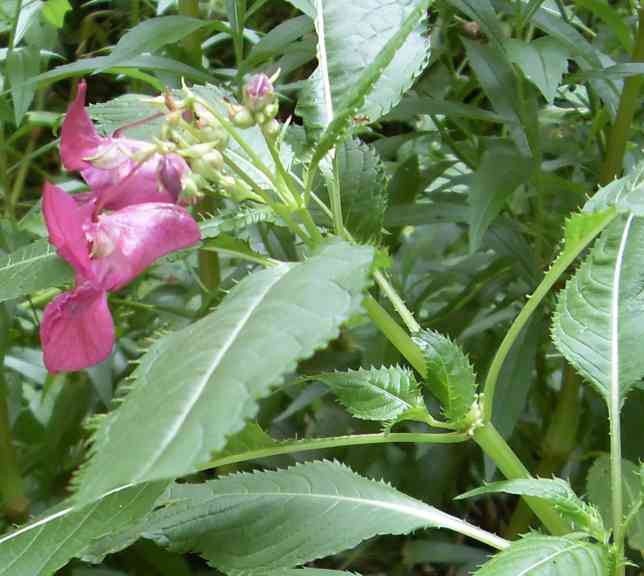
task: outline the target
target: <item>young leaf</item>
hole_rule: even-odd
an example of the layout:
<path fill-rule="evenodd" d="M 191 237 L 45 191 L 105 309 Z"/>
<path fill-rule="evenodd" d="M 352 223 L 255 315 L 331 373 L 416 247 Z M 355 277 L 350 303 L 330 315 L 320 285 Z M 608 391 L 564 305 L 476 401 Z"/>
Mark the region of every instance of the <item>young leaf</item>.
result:
<path fill-rule="evenodd" d="M 145 535 L 176 551 L 196 551 L 223 572 L 242 571 L 246 574 L 261 574 L 274 569 L 289 568 L 350 548 L 364 540 L 380 534 L 404 534 L 422 527 L 439 527 L 457 530 L 500 548 L 507 546 L 507 542 L 399 492 L 386 484 L 361 477 L 343 465 L 320 460 L 277 471 L 236 474 L 202 484 L 177 484 L 168 494 L 168 505 L 147 517 L 144 528 Z"/>
<path fill-rule="evenodd" d="M 11 90 L 14 107 L 14 113 L 16 125 L 20 125 L 22 118 L 29 108 L 33 99 L 37 87 L 33 84 L 24 84 L 27 80 L 37 75 L 40 70 L 40 50 L 36 47 L 27 47 L 14 50 L 9 53 L 6 64 L 6 71 L 12 90 Z"/>
<path fill-rule="evenodd" d="M 469 219 L 470 231 L 470 252 L 477 250 L 487 229 L 501 211 L 506 201 L 521 183 L 525 183 L 530 177 L 533 164 L 531 159 L 521 156 L 514 147 L 504 147 L 491 148 L 485 152 L 480 165 L 476 172 L 469 177 L 470 187 L 469 195 L 470 215 Z"/>
<path fill-rule="evenodd" d="M 396 366 L 354 370 L 316 375 L 315 377 L 328 385 L 351 414 L 359 419 L 383 421 L 393 421 L 405 419 L 406 415 L 413 417 L 427 413 L 423 398 L 413 374 L 410 370 Z"/>
<path fill-rule="evenodd" d="M 228 436 L 239 431 L 257 412 L 257 400 L 266 395 L 285 373 L 295 368 L 297 361 L 308 357 L 338 334 L 340 325 L 359 310 L 363 291 L 367 285 L 374 250 L 337 241 L 326 244 L 304 263 L 279 265 L 255 273 L 237 285 L 213 313 L 182 330 L 162 338 L 145 354 L 133 376 L 134 387 L 120 407 L 105 419 L 95 435 L 93 456 L 78 476 L 77 501 L 90 501 L 102 493 L 124 484 L 187 474 L 208 461 L 211 452 L 222 449 Z M 139 439 L 132 444 L 132 433 Z"/>
<path fill-rule="evenodd" d="M 33 243 L 23 247 L 10 254 L 0 257 L 0 302 L 24 296 L 38 290 L 60 285 L 73 279 L 73 271 L 66 262 L 57 255 L 55 250 L 46 239 L 40 239 Z"/>
<path fill-rule="evenodd" d="M 622 401 L 628 391 L 644 374 L 644 356 L 639 352 L 644 334 L 644 296 L 642 289 L 644 282 L 644 272 L 641 263 L 644 253 L 644 220 L 631 216 L 620 216 L 604 231 L 579 269 L 560 293 L 553 323 L 552 332 L 554 343 L 564 356 L 595 388 L 608 401 L 610 391 L 615 385 Z"/>
<path fill-rule="evenodd" d="M 531 478 L 494 482 L 469 491 L 458 496 L 457 499 L 467 498 L 487 494 L 500 492 L 517 495 L 538 497 L 552 502 L 557 510 L 568 520 L 575 523 L 579 528 L 586 531 L 599 541 L 605 541 L 606 533 L 602 519 L 597 509 L 583 502 L 575 493 L 567 481 L 557 478 L 553 479 Z"/>
<path fill-rule="evenodd" d="M 567 48 L 556 40 L 546 36 L 527 42 L 517 39 L 509 39 L 504 45 L 510 61 L 517 64 L 527 79 L 535 85 L 549 103 L 553 102 L 559 84 L 568 66 L 567 60 L 569 52 Z"/>
<path fill-rule="evenodd" d="M 318 5 L 319 69 L 314 75 L 311 89 L 314 93 L 315 114 L 309 117 L 308 124 L 314 127 L 323 126 L 324 130 L 314 151 L 310 167 L 315 168 L 339 140 L 355 118 L 366 117 L 370 122 L 388 111 L 400 98 L 403 91 L 410 87 L 415 77 L 425 66 L 428 47 L 427 41 L 418 33 L 413 34 L 432 0 L 399 0 L 387 6 L 393 13 L 385 15 L 383 6 L 379 1 L 369 0 L 369 10 L 354 12 L 361 5 L 337 0 L 322 2 L 318 0 Z M 352 72 L 344 77 L 343 92 L 339 92 L 339 85 L 333 78 L 335 71 L 343 72 L 344 60 L 348 54 L 359 54 L 364 60 L 352 59 L 348 65 Z M 378 42 L 373 38 L 363 38 L 355 32 L 372 29 L 364 25 L 366 18 L 376 31 L 384 27 L 385 33 L 377 35 L 385 42 Z M 360 37 L 356 46 L 343 44 L 351 37 Z M 377 50 L 364 55 L 362 47 L 377 46 Z M 341 95 L 339 101 L 334 101 L 333 93 Z M 347 10 L 351 11 L 351 18 L 347 18 Z M 326 34 L 338 34 L 337 38 Z M 337 61 L 334 55 L 337 49 Z"/>
<path fill-rule="evenodd" d="M 516 576 L 520 575 L 531 576 L 609 576 L 609 560 L 607 551 L 604 546 L 579 539 L 560 537 L 545 536 L 533 534 L 512 543 L 508 549 L 501 552 L 496 555 L 475 572 L 473 576 Z"/>
<path fill-rule="evenodd" d="M 470 411 L 475 398 L 476 386 L 476 375 L 467 357 L 459 347 L 447 337 L 431 330 L 423 330 L 415 336 L 414 340 L 423 352 L 427 365 L 428 378 L 426 384 L 431 391 L 441 402 L 445 416 L 451 421 L 458 422 L 465 418 Z"/>
<path fill-rule="evenodd" d="M 605 453 L 596 459 L 589 470 L 586 482 L 586 488 L 589 500 L 598 507 L 605 521 L 610 524 L 612 517 L 610 462 L 609 456 Z M 624 498 L 623 506 L 625 515 L 632 511 L 642 497 L 642 484 L 644 476 L 640 476 L 640 468 L 630 461 L 623 458 L 622 463 L 622 482 Z M 627 534 L 629 544 L 632 548 L 644 551 L 644 508 L 640 510 L 628 527 Z"/>
<path fill-rule="evenodd" d="M 167 482 L 157 482 L 126 488 L 102 497 L 96 502 L 78 509 L 62 509 L 41 518 L 15 531 L 0 537 L 0 576 L 49 576 L 61 568 L 73 558 L 81 556 L 94 540 L 127 528 L 151 511 L 159 497 L 166 488 Z"/>

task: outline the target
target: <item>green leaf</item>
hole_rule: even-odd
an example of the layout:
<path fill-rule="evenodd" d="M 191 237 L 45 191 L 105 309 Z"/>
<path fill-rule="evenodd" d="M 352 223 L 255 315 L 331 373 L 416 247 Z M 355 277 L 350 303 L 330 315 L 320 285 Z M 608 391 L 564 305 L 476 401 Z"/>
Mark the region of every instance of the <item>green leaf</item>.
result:
<path fill-rule="evenodd" d="M 597 390 L 608 401 L 610 391 L 618 388 L 618 393 L 622 401 L 628 391 L 644 374 L 644 356 L 639 352 L 644 334 L 644 294 L 642 290 L 644 283 L 644 270 L 641 265 L 644 254 L 644 220 L 631 216 L 619 216 L 602 234 L 578 270 L 560 293 L 556 309 L 552 330 L 553 341 L 562 354 Z"/>
<path fill-rule="evenodd" d="M 609 526 L 612 521 L 612 515 L 610 459 L 608 454 L 603 454 L 596 459 L 589 470 L 586 482 L 586 489 L 589 500 L 598 507 L 605 521 Z M 624 515 L 629 514 L 642 498 L 642 482 L 644 477 L 640 475 L 640 468 L 630 461 L 623 458 L 622 465 L 623 505 Z M 628 527 L 627 534 L 629 545 L 635 549 L 644 551 L 644 509 L 641 509 Z"/>
<path fill-rule="evenodd" d="M 127 488 L 104 496 L 93 504 L 77 509 L 68 508 L 58 510 L 0 538 L 0 576 L 50 576 L 69 562 L 72 558 L 81 556 L 94 540 L 127 528 L 152 510 L 157 500 L 167 486 L 165 481 Z"/>
<path fill-rule="evenodd" d="M 459 347 L 447 337 L 431 330 L 423 330 L 412 339 L 420 348 L 426 360 L 428 377 L 426 383 L 431 392 L 440 400 L 445 415 L 450 421 L 457 422 L 461 421 L 468 415 L 475 399 L 476 385 L 476 375 L 467 357 Z"/>
<path fill-rule="evenodd" d="M 55 249 L 48 243 L 47 239 L 40 239 L 33 243 L 23 247 L 10 254 L 0 257 L 0 302 L 20 297 L 42 289 L 60 285 L 74 279 L 73 271 L 64 260 L 57 255 Z"/>
<path fill-rule="evenodd" d="M 449 0 L 449 3 L 463 12 L 473 21 L 478 22 L 488 38 L 495 43 L 497 48 L 502 49 L 505 36 L 505 34 L 501 25 L 501 21 L 495 12 L 493 7 L 489 0 Z"/>
<path fill-rule="evenodd" d="M 306 126 L 314 131 L 324 129 L 313 155 L 311 165 L 314 169 L 348 129 L 355 118 L 365 117 L 372 122 L 390 110 L 410 86 L 426 64 L 429 46 L 418 27 L 431 0 L 400 0 L 384 5 L 378 0 L 369 0 L 359 3 L 347 3 L 341 0 L 318 1 L 319 12 L 317 18 L 319 66 L 301 95 L 298 110 L 305 120 Z"/>
<path fill-rule="evenodd" d="M 474 538 L 492 536 L 495 544 L 503 548 L 507 543 L 464 522 L 403 494 L 386 484 L 361 477 L 343 465 L 326 461 L 303 464 L 279 471 L 236 474 L 202 484 L 175 484 L 168 494 L 169 505 L 148 516 L 144 530 L 145 535 L 176 551 L 196 551 L 221 571 L 256 575 L 280 568 L 290 568 L 352 547 L 364 540 L 380 534 L 404 534 L 423 527 L 440 527 L 469 532 Z"/>
<path fill-rule="evenodd" d="M 267 572 L 257 572 L 255 576 L 349 576 L 357 574 L 344 571 L 329 570 L 312 568 L 299 568 L 297 569 L 278 569 Z"/>
<path fill-rule="evenodd" d="M 314 0 L 286 0 L 291 4 L 297 8 L 305 14 L 312 18 L 315 18 L 316 10 L 314 4 Z"/>
<path fill-rule="evenodd" d="M 100 70 L 120 65 L 128 60 L 145 52 L 152 53 L 169 44 L 175 43 L 202 28 L 213 25 L 211 22 L 179 15 L 157 17 L 144 20 L 128 31 L 121 37 L 109 56 L 102 64 Z"/>
<path fill-rule="evenodd" d="M 255 422 L 248 422 L 242 430 L 229 438 L 224 449 L 215 456 L 215 460 L 223 459 L 253 451 L 273 447 L 279 444 L 272 438 Z"/>
<path fill-rule="evenodd" d="M 513 542 L 509 548 L 499 553 L 477 570 L 472 576 L 609 576 L 609 559 L 605 547 L 582 540 L 562 537 L 543 536 L 534 534 Z"/>
<path fill-rule="evenodd" d="M 66 13 L 73 9 L 68 0 L 47 0 L 42 8 L 42 14 L 48 22 L 49 22 L 54 26 L 59 29 L 63 27 Z"/>
<path fill-rule="evenodd" d="M 339 174 L 343 217 L 346 228 L 352 233 L 357 240 L 365 242 L 375 242 L 380 236 L 384 221 L 384 215 L 387 205 L 387 192 L 384 183 L 385 179 L 384 168 L 378 156 L 371 147 L 357 140 L 351 140 L 338 147 L 336 155 Z"/>
<path fill-rule="evenodd" d="M 14 107 L 14 114 L 16 125 L 20 125 L 22 118 L 29 108 L 33 99 L 36 89 L 35 85 L 25 85 L 25 81 L 37 75 L 40 70 L 40 50 L 36 47 L 27 47 L 14 50 L 8 54 L 6 66 L 6 71 L 12 90 L 11 90 Z"/>
<path fill-rule="evenodd" d="M 460 499 L 500 492 L 517 495 L 538 497 L 553 503 L 558 512 L 568 520 L 576 524 L 578 528 L 586 531 L 599 541 L 604 541 L 606 533 L 601 516 L 596 508 L 583 502 L 574 492 L 568 482 L 559 478 L 549 479 L 531 478 L 494 482 L 459 495 L 456 499 Z"/>
<path fill-rule="evenodd" d="M 215 238 L 210 238 L 201 243 L 201 249 L 216 252 L 234 258 L 238 258 L 253 262 L 265 267 L 273 266 L 279 262 L 259 253 L 252 248 L 249 242 L 228 234 L 221 233 Z"/>
<path fill-rule="evenodd" d="M 451 118 L 465 118 L 484 122 L 499 123 L 505 123 L 507 119 L 491 111 L 479 108 L 470 104 L 467 104 L 438 99 L 426 96 L 421 97 L 417 96 L 405 96 L 395 108 L 385 116 L 384 121 L 404 121 L 412 119 L 417 116 L 425 114 L 434 115 L 444 115 Z"/>
<path fill-rule="evenodd" d="M 630 28 L 628 24 L 628 19 L 623 17 L 619 10 L 616 10 L 611 6 L 601 0 L 575 0 L 575 6 L 584 8 L 590 11 L 597 17 L 604 21 L 618 39 L 626 53 L 631 54 L 633 51 L 633 42 Z"/>
<path fill-rule="evenodd" d="M 644 162 L 640 162 L 637 166 L 630 170 L 628 174 L 621 178 L 614 180 L 596 192 L 586 203 L 583 208 L 583 212 L 598 212 L 613 207 L 620 213 L 631 213 L 637 216 L 644 216 Z"/>
<path fill-rule="evenodd" d="M 501 211 L 506 201 L 519 185 L 529 180 L 533 164 L 531 159 L 521 156 L 513 147 L 501 146 L 495 146 L 484 153 L 481 163 L 476 172 L 469 177 L 470 188 L 469 195 L 470 214 L 469 218 L 470 234 L 470 251 L 474 253 L 479 247 L 482 239 L 489 226 Z"/>
<path fill-rule="evenodd" d="M 120 407 L 106 418 L 96 433 L 92 458 L 78 476 L 78 501 L 92 500 L 102 493 L 124 484 L 188 474 L 207 462 L 211 453 L 224 447 L 227 437 L 241 430 L 247 420 L 256 414 L 258 399 L 268 394 L 272 386 L 280 382 L 285 373 L 294 369 L 297 361 L 308 357 L 338 334 L 340 325 L 360 310 L 363 290 L 367 287 L 373 251 L 370 247 L 353 246 L 338 241 L 326 244 L 305 262 L 297 264 L 282 264 L 253 274 L 236 286 L 213 313 L 186 328 L 161 339 L 145 354 L 133 376 L 133 388 Z M 134 433 L 138 439 L 134 445 L 131 440 Z M 128 452 L 127 460 L 118 456 Z"/>
<path fill-rule="evenodd" d="M 412 419 L 419 414 L 426 414 L 426 409 L 423 398 L 413 374 L 410 370 L 395 366 L 387 367 L 353 370 L 315 375 L 315 379 L 319 379 L 331 388 L 341 402 L 353 416 L 364 420 L 392 421 L 401 420 L 408 416 Z"/>
<path fill-rule="evenodd" d="M 200 222 L 200 227 L 202 238 L 214 238 L 223 233 L 234 233 L 239 232 L 252 225 L 261 222 L 265 222 L 276 223 L 276 217 L 274 211 L 269 207 L 262 205 L 252 205 L 243 207 L 237 206 L 229 210 L 223 211 L 213 217 Z"/>
<path fill-rule="evenodd" d="M 506 42 L 505 47 L 510 61 L 517 64 L 527 79 L 537 87 L 549 103 L 553 103 L 556 92 L 564 73 L 567 69 L 569 50 L 557 40 L 547 37 L 543 37 L 527 42 L 517 39 L 510 39 Z"/>

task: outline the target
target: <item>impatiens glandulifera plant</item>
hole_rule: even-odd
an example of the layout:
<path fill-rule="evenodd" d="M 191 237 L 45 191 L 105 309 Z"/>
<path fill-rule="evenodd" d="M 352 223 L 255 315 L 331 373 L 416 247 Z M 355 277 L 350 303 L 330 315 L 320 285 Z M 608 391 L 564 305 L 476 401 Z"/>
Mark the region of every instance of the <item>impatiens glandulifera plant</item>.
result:
<path fill-rule="evenodd" d="M 133 360 L 99 418 L 91 420 L 91 440 L 76 443 L 68 497 L 32 521 L 0 537 L 0 576 L 50 575 L 75 559 L 121 570 L 110 558 L 131 546 L 150 546 L 168 559 L 194 552 L 218 572 L 239 576 L 319 576 L 347 574 L 354 556 L 336 556 L 376 536 L 414 534 L 413 545 L 422 529 L 447 529 L 468 538 L 477 559 L 470 572 L 479 576 L 622 576 L 644 546 L 642 469 L 622 457 L 622 410 L 644 377 L 644 163 L 624 153 L 637 103 L 641 66 L 605 66 L 611 59 L 586 38 L 590 29 L 564 3 L 406 0 L 296 1 L 301 14 L 267 33 L 246 53 L 247 2 L 226 2 L 236 67 L 217 70 L 218 85 L 183 80 L 156 97 L 131 94 L 85 110 L 86 83 L 82 82 L 63 122 L 60 150 L 64 168 L 80 173 L 88 188 L 74 196 L 47 182 L 41 207 L 48 236 L 19 248 L 0 261 L 2 301 L 28 298 L 39 323 L 45 365 L 50 372 L 68 372 L 127 356 Z M 200 18 L 199 3 L 179 3 L 181 15 L 146 19 L 129 32 L 95 68 L 121 72 L 135 53 L 153 70 L 168 60 L 144 56 L 176 41 L 195 57 L 173 70 L 201 80 L 208 57 L 197 34 L 219 27 Z M 587 497 L 579 496 L 579 464 L 570 458 L 576 442 L 581 380 L 591 385 L 584 397 L 592 415 L 608 413 L 608 440 L 588 473 Z M 485 515 L 469 513 L 460 500 L 497 493 L 523 497 L 503 535 L 475 525 Z M 0 454 L 7 473 L 0 490 L 15 519 L 25 514 L 28 501 L 19 468 L 6 440 Z M 456 491 L 472 472 L 482 485 L 461 495 L 449 514 L 439 508 L 430 487 L 441 478 Z M 487 463 L 457 460 L 457 472 L 447 477 L 442 449 L 470 442 L 481 448 Z M 644 10 L 638 30 L 617 26 L 617 39 L 644 61 Z M 150 314 L 143 323 L 119 314 L 115 326 L 127 336 L 117 343 L 108 301 Z M 180 308 L 148 297 L 170 281 L 184 284 Z M 544 432 L 543 461 L 537 466 L 522 443 L 537 430 Z M 377 463 L 353 447 L 393 444 L 403 447 Z M 587 130 L 576 142 L 582 153 L 562 143 L 560 120 Z M 508 441 L 527 403 L 531 381 L 535 400 L 517 442 Z M 307 78 L 293 74 L 302 53 L 317 62 Z M 572 444 L 557 467 L 547 456 L 561 444 Z M 310 456 L 312 451 L 331 450 L 341 461 Z M 323 402 L 329 391 L 346 412 Z M 55 296 L 56 288 L 74 280 L 74 289 Z M 9 437 L 10 426 L 0 418 L 0 439 Z M 155 337 L 141 354 L 131 345 Z M 374 475 L 409 487 L 409 495 Z M 507 479 L 489 483 L 497 469 Z M 599 7 L 597 19 L 614 21 Z M 306 44 L 315 31 L 316 50 Z"/>

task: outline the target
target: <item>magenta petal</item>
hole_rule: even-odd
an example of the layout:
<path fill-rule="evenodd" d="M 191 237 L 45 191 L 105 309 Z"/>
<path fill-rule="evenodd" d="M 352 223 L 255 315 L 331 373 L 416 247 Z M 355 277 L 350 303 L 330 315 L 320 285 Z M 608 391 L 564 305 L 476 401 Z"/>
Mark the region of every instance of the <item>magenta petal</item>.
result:
<path fill-rule="evenodd" d="M 63 164 L 66 169 L 72 171 L 78 171 L 91 165 L 84 158 L 92 156 L 104 140 L 98 134 L 85 108 L 86 83 L 82 80 L 78 86 L 76 98 L 69 107 L 62 126 L 60 150 Z"/>
<path fill-rule="evenodd" d="M 75 371 L 92 366 L 106 359 L 111 353 L 115 335 L 114 326 L 108 306 L 106 293 L 93 287 L 89 284 L 84 284 L 73 291 L 61 294 L 48 304 L 43 315 L 40 331 L 40 335 L 44 353 L 44 364 L 50 372 Z"/>
<path fill-rule="evenodd" d="M 73 266 L 77 272 L 86 277 L 91 273 L 91 267 L 89 255 L 89 247 L 84 228 L 91 222 L 91 215 L 94 208 L 94 202 L 90 201 L 80 205 L 68 194 L 60 188 L 45 181 L 42 205 L 44 217 L 49 234 L 49 242 L 55 246 L 59 254 Z"/>
<path fill-rule="evenodd" d="M 196 222 L 185 209 L 177 205 L 168 203 L 148 203 L 133 205 L 111 213 L 101 214 L 91 233 L 94 239 L 93 248 L 97 258 L 93 261 L 95 277 L 104 289 L 111 291 L 120 289 L 141 273 L 157 259 L 171 252 L 193 245 L 200 240 L 200 231 Z"/>

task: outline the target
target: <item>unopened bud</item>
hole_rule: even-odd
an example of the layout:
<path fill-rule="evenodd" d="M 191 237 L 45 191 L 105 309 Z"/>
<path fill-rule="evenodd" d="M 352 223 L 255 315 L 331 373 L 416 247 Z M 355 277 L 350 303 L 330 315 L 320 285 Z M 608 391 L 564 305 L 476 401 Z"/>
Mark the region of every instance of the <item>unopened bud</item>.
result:
<path fill-rule="evenodd" d="M 227 146 L 229 139 L 229 135 L 222 127 L 218 127 L 206 126 L 200 130 L 204 140 L 211 144 L 216 148 L 222 150 Z"/>
<path fill-rule="evenodd" d="M 262 73 L 252 76 L 245 86 L 243 94 L 244 103 L 251 112 L 260 112 L 275 101 L 275 96 L 273 84 L 270 77 Z"/>
<path fill-rule="evenodd" d="M 264 127 L 264 131 L 267 136 L 274 137 L 278 135 L 281 129 L 280 124 L 277 120 L 273 119 L 268 122 Z"/>
<path fill-rule="evenodd" d="M 182 192 L 180 200 L 182 204 L 192 204 L 202 197 L 201 187 L 202 179 L 196 173 L 191 173 L 184 177 L 182 182 L 183 186 Z"/>
<path fill-rule="evenodd" d="M 238 127 L 244 129 L 252 127 L 255 123 L 255 119 L 252 113 L 246 108 L 241 106 L 235 105 L 231 105 L 229 108 L 229 117 L 233 124 Z"/>
<path fill-rule="evenodd" d="M 224 159 L 222 155 L 219 151 L 215 149 L 210 151 L 209 153 L 204 156 L 203 160 L 216 171 L 221 171 L 224 166 Z"/>
<path fill-rule="evenodd" d="M 177 201 L 182 192 L 183 186 L 182 179 L 190 170 L 183 158 L 174 154 L 163 155 L 159 162 L 158 169 L 158 175 L 159 181 L 163 188 L 168 191 L 173 198 Z"/>

